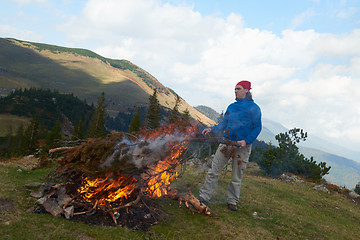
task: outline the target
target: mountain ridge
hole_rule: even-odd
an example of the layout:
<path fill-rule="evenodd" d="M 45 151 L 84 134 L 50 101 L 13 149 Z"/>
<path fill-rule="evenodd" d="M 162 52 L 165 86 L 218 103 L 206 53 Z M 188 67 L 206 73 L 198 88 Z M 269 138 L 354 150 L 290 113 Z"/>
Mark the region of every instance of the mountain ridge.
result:
<path fill-rule="evenodd" d="M 106 58 L 89 50 L 77 48 L 69 48 L 46 44 L 36 43 L 7 38 L 0 38 L 0 72 L 1 88 L 11 89 L 35 87 L 58 90 L 64 93 L 74 93 L 74 95 L 91 103 L 95 103 L 101 92 L 105 92 L 108 109 L 110 115 L 115 116 L 117 112 L 125 110 L 130 107 L 147 105 L 149 96 L 156 89 L 158 92 L 158 99 L 161 105 L 170 109 L 175 105 L 176 97 L 176 92 L 164 86 L 154 77 L 146 71 L 127 60 L 118 60 Z M 207 125 L 215 124 L 214 122 L 191 106 L 183 99 L 181 99 L 180 112 L 188 110 L 193 118 L 198 120 Z"/>

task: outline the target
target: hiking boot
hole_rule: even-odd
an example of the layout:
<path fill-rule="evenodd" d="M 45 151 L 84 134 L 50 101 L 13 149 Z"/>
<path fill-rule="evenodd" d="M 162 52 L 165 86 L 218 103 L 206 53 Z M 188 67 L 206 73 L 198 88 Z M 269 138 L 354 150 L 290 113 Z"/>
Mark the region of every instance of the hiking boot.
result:
<path fill-rule="evenodd" d="M 237 211 L 238 209 L 236 205 L 234 204 L 229 204 L 228 202 L 228 208 L 232 211 Z"/>

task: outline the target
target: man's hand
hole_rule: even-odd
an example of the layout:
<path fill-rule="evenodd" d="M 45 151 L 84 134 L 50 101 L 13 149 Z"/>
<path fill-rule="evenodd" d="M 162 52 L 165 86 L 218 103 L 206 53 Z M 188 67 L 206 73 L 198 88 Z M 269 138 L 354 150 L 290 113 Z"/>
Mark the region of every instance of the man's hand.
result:
<path fill-rule="evenodd" d="M 247 144 L 245 140 L 240 140 L 242 141 L 237 141 L 237 142 L 241 147 L 242 148 L 246 146 Z"/>
<path fill-rule="evenodd" d="M 204 136 L 211 132 L 213 130 L 210 128 L 205 128 L 202 132 L 202 133 Z"/>

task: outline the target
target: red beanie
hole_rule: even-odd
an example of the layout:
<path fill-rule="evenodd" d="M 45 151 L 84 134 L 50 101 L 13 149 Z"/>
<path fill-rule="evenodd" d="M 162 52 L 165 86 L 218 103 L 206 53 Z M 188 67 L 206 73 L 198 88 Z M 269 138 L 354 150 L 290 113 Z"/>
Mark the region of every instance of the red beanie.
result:
<path fill-rule="evenodd" d="M 249 90 L 251 89 L 251 82 L 244 80 L 237 83 L 237 85 L 239 85 Z"/>

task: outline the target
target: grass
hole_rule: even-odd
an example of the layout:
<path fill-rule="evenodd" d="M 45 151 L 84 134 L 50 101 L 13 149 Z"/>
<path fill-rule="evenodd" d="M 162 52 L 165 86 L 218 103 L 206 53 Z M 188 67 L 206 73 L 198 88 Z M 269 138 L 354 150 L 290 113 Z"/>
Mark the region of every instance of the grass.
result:
<path fill-rule="evenodd" d="M 3 137 L 8 136 L 8 135 L 11 130 L 11 134 L 14 136 L 16 133 L 16 132 L 20 125 L 23 125 L 24 129 L 29 125 L 30 121 L 30 119 L 9 114 L 0 114 L 0 137 Z"/>
<path fill-rule="evenodd" d="M 239 211 L 233 212 L 227 209 L 226 202 L 226 191 L 229 175 L 222 176 L 213 198 L 208 205 L 212 211 L 212 217 L 190 212 L 185 206 L 173 200 L 166 198 L 158 199 L 158 203 L 167 214 L 167 218 L 150 228 L 148 232 L 139 232 L 120 227 L 93 226 L 54 217 L 49 214 L 36 214 L 29 210 L 34 204 L 33 200 L 29 199 L 29 191 L 24 188 L 24 184 L 35 182 L 42 182 L 51 169 L 42 168 L 42 169 L 18 171 L 18 167 L 0 165 L 0 199 L 6 199 L 15 205 L 10 209 L 0 211 L 0 239 L 160 239 L 284 239 L 357 239 L 359 231 L 360 211 L 359 206 L 334 191 L 330 194 L 313 190 L 313 183 L 287 183 L 283 181 L 262 176 L 249 167 L 244 176 Z M 196 195 L 203 181 L 203 170 L 194 166 L 187 168 L 184 174 L 174 183 L 179 191 L 185 191 L 189 189 Z"/>

